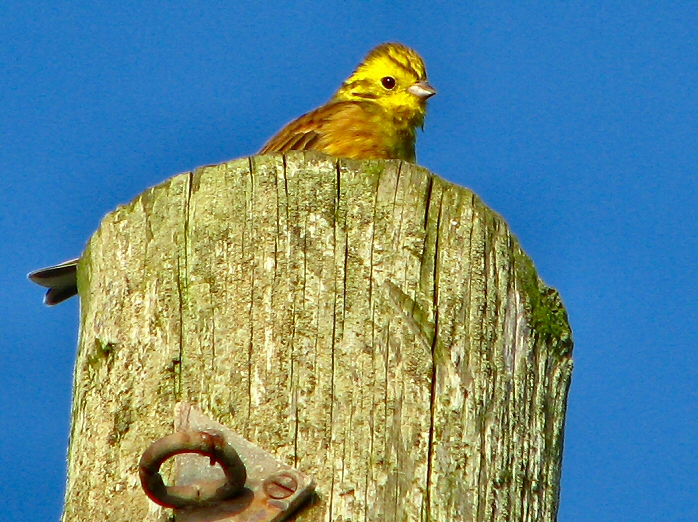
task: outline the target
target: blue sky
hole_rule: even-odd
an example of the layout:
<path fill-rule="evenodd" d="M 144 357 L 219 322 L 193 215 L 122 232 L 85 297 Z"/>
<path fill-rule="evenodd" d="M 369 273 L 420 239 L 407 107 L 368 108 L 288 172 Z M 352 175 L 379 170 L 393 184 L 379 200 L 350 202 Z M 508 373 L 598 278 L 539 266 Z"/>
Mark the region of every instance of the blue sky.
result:
<path fill-rule="evenodd" d="M 470 187 L 507 220 L 546 282 L 561 291 L 575 335 L 575 363 L 566 428 L 560 521 L 698 520 L 698 156 L 697 152 L 698 10 L 694 2 L 516 2 L 366 2 L 108 2 L 5 0 L 0 5 L 0 229 L 0 329 L 0 488 L 4 519 L 18 521 L 57 520 L 61 512 L 78 316 L 77 299 L 50 310 L 41 304 L 42 291 L 25 280 L 27 271 L 78 255 L 105 213 L 178 172 L 254 153 L 284 123 L 324 102 L 373 45 L 395 39 L 420 51 L 438 95 L 431 99 L 424 133 L 418 137 L 418 162 L 449 180 Z"/>

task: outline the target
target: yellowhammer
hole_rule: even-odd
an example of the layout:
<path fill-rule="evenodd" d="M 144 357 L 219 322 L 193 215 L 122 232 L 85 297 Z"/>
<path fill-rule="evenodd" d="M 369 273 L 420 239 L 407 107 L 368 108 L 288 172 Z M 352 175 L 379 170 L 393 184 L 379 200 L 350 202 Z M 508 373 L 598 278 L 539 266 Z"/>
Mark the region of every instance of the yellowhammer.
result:
<path fill-rule="evenodd" d="M 260 154 L 293 150 L 315 150 L 339 157 L 358 159 L 392 159 L 415 160 L 416 128 L 423 126 L 426 110 L 426 100 L 437 92 L 428 84 L 424 63 L 415 51 L 398 43 L 385 43 L 371 50 L 363 61 L 326 104 L 302 116 L 285 126 L 260 150 Z M 41 269 L 29 274 L 29 278 L 36 283 L 49 288 L 44 301 L 48 305 L 57 304 L 77 294 L 77 258 L 52 267 Z"/>
<path fill-rule="evenodd" d="M 292 150 L 315 150 L 335 156 L 357 159 L 401 159 L 409 161 L 415 161 L 416 128 L 423 126 L 426 110 L 426 100 L 437 92 L 428 84 L 424 63 L 416 52 L 398 43 L 387 43 L 374 48 L 334 95 L 326 104 L 304 115 L 288 124 L 261 149 L 260 153 L 281 152 Z"/>

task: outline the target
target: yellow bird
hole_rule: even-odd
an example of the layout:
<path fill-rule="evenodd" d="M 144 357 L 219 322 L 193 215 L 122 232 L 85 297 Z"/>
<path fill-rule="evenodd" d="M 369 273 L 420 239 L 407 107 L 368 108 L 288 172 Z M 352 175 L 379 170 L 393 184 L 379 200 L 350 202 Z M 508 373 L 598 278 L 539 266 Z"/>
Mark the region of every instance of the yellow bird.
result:
<path fill-rule="evenodd" d="M 400 159 L 415 162 L 416 129 L 423 126 L 426 112 L 426 100 L 437 92 L 428 84 L 426 71 L 423 61 L 415 51 L 398 43 L 385 43 L 371 50 L 363 61 L 327 103 L 291 122 L 282 129 L 261 149 L 260 153 L 281 152 L 292 150 L 316 150 L 333 156 L 357 159 Z"/>
<path fill-rule="evenodd" d="M 423 126 L 426 112 L 426 100 L 437 92 L 429 85 L 423 61 L 415 51 L 399 43 L 385 43 L 373 49 L 327 103 L 289 123 L 265 144 L 259 153 L 284 152 L 292 150 L 314 150 L 338 157 L 357 159 L 400 159 L 413 162 L 415 158 L 416 129 Z M 77 258 L 60 264 L 30 273 L 28 277 L 34 282 L 49 289 L 43 301 L 48 305 L 55 305 L 77 294 Z"/>

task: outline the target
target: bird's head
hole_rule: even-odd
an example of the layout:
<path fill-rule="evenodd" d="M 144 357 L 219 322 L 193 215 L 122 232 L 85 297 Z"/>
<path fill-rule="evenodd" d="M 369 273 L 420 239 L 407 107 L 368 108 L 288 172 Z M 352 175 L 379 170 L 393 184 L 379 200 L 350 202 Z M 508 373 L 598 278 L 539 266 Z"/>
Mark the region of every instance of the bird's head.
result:
<path fill-rule="evenodd" d="M 399 43 L 385 43 L 371 50 L 354 72 L 342 85 L 332 99 L 339 101 L 368 101 L 375 102 L 405 125 L 414 128 L 423 124 L 426 108 L 426 100 L 437 92 L 428 84 L 426 70 L 422 59 L 415 51 Z"/>

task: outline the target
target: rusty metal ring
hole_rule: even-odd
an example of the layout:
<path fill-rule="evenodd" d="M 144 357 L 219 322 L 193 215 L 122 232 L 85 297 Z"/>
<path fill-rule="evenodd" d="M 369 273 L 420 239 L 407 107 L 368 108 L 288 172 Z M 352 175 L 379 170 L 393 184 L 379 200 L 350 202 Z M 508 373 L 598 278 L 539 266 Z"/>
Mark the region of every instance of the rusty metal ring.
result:
<path fill-rule="evenodd" d="M 246 479 L 246 471 L 244 465 L 234 448 L 227 443 L 221 434 L 201 431 L 186 431 L 172 434 L 164 437 L 151 444 L 142 456 L 139 465 L 139 474 L 142 486 L 147 496 L 156 503 L 162 506 L 172 508 L 180 508 L 206 505 L 222 501 L 238 494 L 244 487 Z M 227 478 L 221 480 L 201 482 L 195 484 L 179 486 L 166 486 L 159 472 L 161 465 L 170 458 L 181 453 L 193 453 L 209 457 L 212 465 L 219 462 Z"/>

